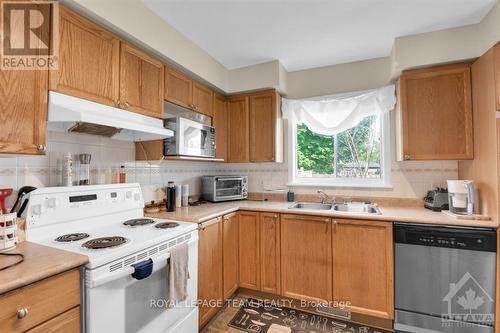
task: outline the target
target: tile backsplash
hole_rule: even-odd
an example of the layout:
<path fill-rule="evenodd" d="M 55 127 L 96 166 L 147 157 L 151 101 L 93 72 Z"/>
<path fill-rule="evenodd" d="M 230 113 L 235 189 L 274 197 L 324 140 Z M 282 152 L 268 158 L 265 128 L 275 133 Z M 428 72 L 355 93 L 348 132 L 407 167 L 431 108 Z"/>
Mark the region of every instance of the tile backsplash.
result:
<path fill-rule="evenodd" d="M 0 157 L 0 188 L 12 188 L 17 189 L 25 185 L 39 187 L 60 185 L 60 162 L 64 152 L 92 154 L 92 177 L 95 181 L 97 173 L 109 168 L 118 168 L 124 164 L 127 175 L 127 182 L 137 182 L 143 185 L 165 186 L 168 181 L 190 185 L 190 193 L 200 194 L 201 190 L 200 176 L 211 174 L 243 174 L 249 176 L 249 192 L 273 191 L 286 188 L 288 176 L 287 164 L 266 163 L 244 164 L 233 164 L 178 161 L 167 161 L 135 162 L 135 145 L 132 143 L 83 134 L 48 132 L 47 137 L 48 154 L 44 156 L 32 156 Z M 424 196 L 427 190 L 436 186 L 446 186 L 446 179 L 457 179 L 457 161 L 424 161 L 392 162 L 392 189 L 325 188 L 327 193 L 342 195 L 385 197 L 420 198 Z M 317 188 L 302 188 L 292 188 L 297 193 L 315 193 Z M 14 202 L 15 194 L 8 200 L 8 206 Z"/>

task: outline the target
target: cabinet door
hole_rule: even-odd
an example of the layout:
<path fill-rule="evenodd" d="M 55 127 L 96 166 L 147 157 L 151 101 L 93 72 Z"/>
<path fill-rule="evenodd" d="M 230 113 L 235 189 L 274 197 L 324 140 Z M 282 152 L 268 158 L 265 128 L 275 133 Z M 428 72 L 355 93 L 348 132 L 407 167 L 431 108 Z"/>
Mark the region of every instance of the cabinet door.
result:
<path fill-rule="evenodd" d="M 223 290 L 223 294 L 225 299 L 229 298 L 238 288 L 238 243 L 239 235 L 238 215 L 235 213 L 223 216 Z"/>
<path fill-rule="evenodd" d="M 192 108 L 192 87 L 193 81 L 187 76 L 169 67 L 165 67 L 165 94 L 164 98 L 168 101 L 175 104 L 188 108 Z"/>
<path fill-rule="evenodd" d="M 276 140 L 276 121 L 277 95 L 275 91 L 270 91 L 262 93 L 249 95 L 249 100 L 250 146 L 250 162 L 275 162 Z"/>
<path fill-rule="evenodd" d="M 402 74 L 399 83 L 399 97 L 398 106 L 401 118 L 402 136 L 402 150 L 398 159 L 411 160 L 461 160 L 473 158 L 473 131 L 471 97 L 471 86 L 470 63 L 442 66 L 426 69 L 407 71 Z"/>
<path fill-rule="evenodd" d="M 495 73 L 496 93 L 496 108 L 499 112 L 500 110 L 500 45 L 498 45 L 494 47 L 494 63 Z"/>
<path fill-rule="evenodd" d="M 260 290 L 260 267 L 259 262 L 260 254 L 259 238 L 260 240 L 259 225 L 259 215 L 255 212 L 247 212 L 243 211 L 238 213 L 239 219 L 239 283 L 240 287 L 257 290 Z"/>
<path fill-rule="evenodd" d="M 69 332 L 74 333 L 80 333 L 80 325 L 81 321 L 80 316 L 80 306 L 76 307 L 61 314 L 25 332 L 27 333 L 65 333 Z"/>
<path fill-rule="evenodd" d="M 261 291 L 271 293 L 278 295 L 281 293 L 280 282 L 280 221 L 279 214 L 275 213 L 259 213 L 260 223 L 260 259 L 261 281 Z"/>
<path fill-rule="evenodd" d="M 163 64 L 140 50 L 122 41 L 121 46 L 120 71 L 120 99 L 122 108 L 134 112 L 163 119 L 164 74 Z"/>
<path fill-rule="evenodd" d="M 38 70 L 0 70 L 0 153 L 31 154 L 45 154 L 46 135 L 48 84 L 48 70 Z M 49 34 L 49 29 L 44 29 L 41 34 Z M 24 26 L 15 31 L 24 31 Z M 10 24 L 16 24 L 14 21 Z M 41 7 L 40 10 L 46 7 Z"/>
<path fill-rule="evenodd" d="M 214 93 L 213 102 L 213 115 L 212 124 L 215 128 L 216 132 L 216 158 L 221 159 L 227 160 L 228 138 L 228 124 L 227 105 L 225 97 L 219 94 Z"/>
<path fill-rule="evenodd" d="M 240 96 L 238 97 L 229 98 L 228 103 L 228 110 L 229 128 L 228 133 L 229 135 L 228 162 L 249 162 L 249 117 L 248 96 Z"/>
<path fill-rule="evenodd" d="M 56 91 L 73 96 L 116 107 L 118 106 L 119 90 L 119 68 L 120 46 L 119 39 L 112 34 L 77 14 L 61 6 L 60 11 L 60 33 L 59 70 L 50 70 L 50 89 Z"/>
<path fill-rule="evenodd" d="M 387 222 L 347 220 L 333 220 L 333 300 L 351 301 L 351 311 L 372 316 L 389 319 L 394 319 L 393 290 L 393 257 L 392 224 Z"/>
<path fill-rule="evenodd" d="M 193 103 L 193 107 L 194 111 L 198 112 L 211 117 L 213 116 L 213 109 L 212 111 L 213 103 L 213 91 L 205 86 L 195 81 L 193 83 L 193 98 L 192 96 Z"/>
<path fill-rule="evenodd" d="M 198 299 L 203 302 L 199 309 L 199 324 L 202 328 L 220 309 L 216 306 L 209 306 L 210 302 L 223 299 L 222 270 L 222 218 L 217 218 L 200 225 L 198 251 L 198 260 L 199 264 L 198 271 Z"/>
<path fill-rule="evenodd" d="M 281 280 L 282 296 L 313 301 L 330 301 L 332 297 L 332 259 L 331 218 L 301 215 L 297 215 L 281 214 Z"/>

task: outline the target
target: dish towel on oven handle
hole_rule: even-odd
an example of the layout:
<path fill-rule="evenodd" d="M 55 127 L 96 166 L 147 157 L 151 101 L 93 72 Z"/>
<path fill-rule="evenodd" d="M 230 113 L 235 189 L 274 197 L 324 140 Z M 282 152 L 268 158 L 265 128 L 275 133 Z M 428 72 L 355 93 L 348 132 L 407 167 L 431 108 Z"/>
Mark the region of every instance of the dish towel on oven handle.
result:
<path fill-rule="evenodd" d="M 186 243 L 175 246 L 170 253 L 170 261 L 168 279 L 168 288 L 169 292 L 168 299 L 170 306 L 174 305 L 187 299 L 187 288 L 189 276 L 189 245 Z"/>

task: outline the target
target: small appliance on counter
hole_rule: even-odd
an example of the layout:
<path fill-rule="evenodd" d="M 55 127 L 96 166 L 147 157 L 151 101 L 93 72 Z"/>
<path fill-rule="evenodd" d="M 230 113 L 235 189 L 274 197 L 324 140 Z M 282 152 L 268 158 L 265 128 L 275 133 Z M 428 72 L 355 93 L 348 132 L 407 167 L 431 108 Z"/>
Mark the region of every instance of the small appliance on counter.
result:
<path fill-rule="evenodd" d="M 236 200 L 243 200 L 248 198 L 248 176 L 239 176 L 221 175 L 219 176 L 202 176 L 202 195 L 203 199 L 213 202 Z"/>
<path fill-rule="evenodd" d="M 449 210 L 448 190 L 444 188 L 438 188 L 428 191 L 424 199 L 424 207 L 431 210 L 436 211 Z"/>
<path fill-rule="evenodd" d="M 473 215 L 474 197 L 474 191 L 473 182 L 470 180 L 447 180 L 449 196 L 449 208 L 452 213 L 463 215 Z"/>

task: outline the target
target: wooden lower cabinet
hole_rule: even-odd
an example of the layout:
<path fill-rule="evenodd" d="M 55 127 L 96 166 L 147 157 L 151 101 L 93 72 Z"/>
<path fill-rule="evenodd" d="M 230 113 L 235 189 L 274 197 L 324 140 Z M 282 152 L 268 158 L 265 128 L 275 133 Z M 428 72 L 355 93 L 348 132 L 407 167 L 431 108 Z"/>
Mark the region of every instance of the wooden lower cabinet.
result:
<path fill-rule="evenodd" d="M 239 230 L 238 215 L 235 213 L 224 215 L 222 229 L 223 257 L 223 293 L 224 299 L 226 299 L 233 295 L 238 288 L 239 284 L 239 264 L 238 266 L 239 258 L 238 254 L 239 234 Z"/>
<path fill-rule="evenodd" d="M 260 288 L 260 267 L 259 263 L 260 259 L 260 236 L 259 213 L 246 211 L 242 211 L 238 213 L 239 223 L 239 286 L 245 288 L 259 290 Z"/>
<path fill-rule="evenodd" d="M 79 333 L 81 324 L 80 317 L 80 306 L 78 306 L 54 318 L 31 329 L 26 332 L 28 333 Z"/>
<path fill-rule="evenodd" d="M 393 302 L 393 252 L 392 223 L 375 221 L 334 219 L 332 224 L 333 266 L 333 301 L 350 302 L 350 311 L 371 316 L 388 319 L 394 319 Z"/>
<path fill-rule="evenodd" d="M 321 217 L 302 215 L 281 214 L 281 280 L 282 296 L 311 301 L 329 301 L 332 297 L 332 236 L 331 219 L 327 217 Z"/>
<path fill-rule="evenodd" d="M 220 217 L 200 224 L 199 231 L 198 258 L 199 262 L 198 269 L 198 299 L 200 300 L 199 313 L 199 324 L 201 328 L 219 311 L 218 303 L 223 301 L 223 254 L 222 250 L 223 246 L 222 241 L 222 218 Z"/>
<path fill-rule="evenodd" d="M 281 293 L 280 268 L 280 217 L 278 213 L 259 213 L 260 227 L 260 262 L 261 282 L 260 291 L 279 295 Z"/>
<path fill-rule="evenodd" d="M 30 332 L 78 332 L 80 313 L 79 309 L 80 301 L 80 273 L 78 268 L 56 275 L 1 295 L 0 298 L 0 332 L 4 333 L 13 332 L 22 332 L 30 330 Z M 27 315 L 22 318 L 18 318 L 18 312 L 23 309 L 27 309 Z M 78 321 L 78 330 L 64 330 L 63 327 L 76 327 L 76 321 Z M 55 327 L 50 327 L 49 322 L 54 323 Z M 65 320 L 73 322 L 66 325 Z"/>

